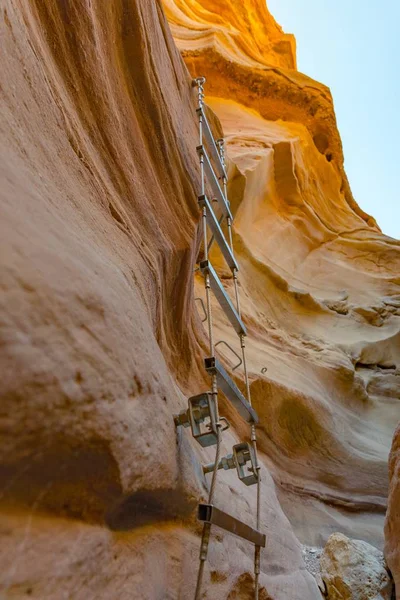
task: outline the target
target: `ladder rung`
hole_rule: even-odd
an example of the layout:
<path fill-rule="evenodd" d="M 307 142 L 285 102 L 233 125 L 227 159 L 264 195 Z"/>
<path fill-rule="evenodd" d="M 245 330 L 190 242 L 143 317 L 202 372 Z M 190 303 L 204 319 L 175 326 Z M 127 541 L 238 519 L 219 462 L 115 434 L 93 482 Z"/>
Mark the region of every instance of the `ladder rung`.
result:
<path fill-rule="evenodd" d="M 247 330 L 230 299 L 216 272 L 208 260 L 200 261 L 200 268 L 203 275 L 208 274 L 210 278 L 210 282 L 211 288 L 219 303 L 238 335 L 247 335 Z"/>
<path fill-rule="evenodd" d="M 216 164 L 219 174 L 220 179 L 227 176 L 225 169 L 221 161 L 220 155 L 217 148 L 209 123 L 203 108 L 198 108 L 196 111 L 199 117 L 202 117 L 203 132 L 207 142 L 213 159 Z"/>
<path fill-rule="evenodd" d="M 239 520 L 209 504 L 199 504 L 198 509 L 198 518 L 199 520 L 221 528 L 256 545 L 256 546 L 265 547 L 266 543 L 266 535 L 251 527 Z"/>
<path fill-rule="evenodd" d="M 205 358 L 205 368 L 207 372 L 217 377 L 217 384 L 224 394 L 231 402 L 242 417 L 249 423 L 258 423 L 259 421 L 258 416 L 256 412 L 240 391 L 239 389 L 222 365 L 215 357 Z"/>
<path fill-rule="evenodd" d="M 206 208 L 207 222 L 229 267 L 232 269 L 240 270 L 231 249 L 228 244 L 220 226 L 218 220 L 206 195 L 201 195 L 198 199 L 200 206 Z"/>
<path fill-rule="evenodd" d="M 225 217 L 229 217 L 232 221 L 233 218 L 228 204 L 223 193 L 217 177 L 212 166 L 209 158 L 205 148 L 202 144 L 196 148 L 199 155 L 204 157 L 204 166 L 206 175 L 208 178 L 212 188 L 214 196 L 218 202 L 223 213 Z"/>

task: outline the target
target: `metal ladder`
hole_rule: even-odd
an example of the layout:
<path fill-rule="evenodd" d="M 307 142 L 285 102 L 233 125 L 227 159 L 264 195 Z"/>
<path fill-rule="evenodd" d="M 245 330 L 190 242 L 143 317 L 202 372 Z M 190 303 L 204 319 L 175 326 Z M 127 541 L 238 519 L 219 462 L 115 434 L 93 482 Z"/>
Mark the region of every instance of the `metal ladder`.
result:
<path fill-rule="evenodd" d="M 202 447 L 216 445 L 215 463 L 203 466 L 203 473 L 212 473 L 208 502 L 198 506 L 198 519 L 203 522 L 203 528 L 197 584 L 194 599 L 200 600 L 204 568 L 207 557 L 211 526 L 214 525 L 246 540 L 254 545 L 254 599 L 259 600 L 260 553 L 266 542 L 266 536 L 260 532 L 260 490 L 261 486 L 260 467 L 258 462 L 255 424 L 259 421 L 258 417 L 251 404 L 250 388 L 246 360 L 245 346 L 246 328 L 242 321 L 238 285 L 238 264 L 234 255 L 232 232 L 233 219 L 227 194 L 227 177 L 224 152 L 224 139 L 215 141 L 203 106 L 205 78 L 200 77 L 192 81 L 198 93 L 199 144 L 197 150 L 200 162 L 201 178 L 201 191 L 198 200 L 202 213 L 204 256 L 199 265 L 205 283 L 206 305 L 204 322 L 208 321 L 209 357 L 205 358 L 205 368 L 211 379 L 211 390 L 188 399 L 188 409 L 174 416 L 175 426 L 190 427 L 194 437 Z M 257 485 L 256 527 L 253 528 L 213 505 L 217 474 L 220 469 L 235 469 L 240 480 L 247 486 Z M 246 387 L 246 398 L 216 356 L 216 346 L 223 342 L 234 352 L 229 345 L 222 341 L 214 343 L 211 301 L 211 290 L 238 336 L 241 349 L 241 357 L 237 355 L 240 361 L 233 369 L 243 364 Z M 218 403 L 218 390 L 222 391 L 239 413 L 250 424 L 251 444 L 245 442 L 234 445 L 231 454 L 220 458 L 221 432 L 229 427 L 227 420 L 219 416 Z M 231 300 L 209 259 L 209 250 L 215 241 L 218 245 L 225 260 L 231 271 L 235 290 L 235 305 Z M 212 192 L 212 198 L 206 196 L 206 179 Z M 220 226 L 226 220 L 228 240 Z M 219 219 L 212 206 L 214 202 L 221 214 Z M 212 235 L 208 240 L 208 229 Z"/>

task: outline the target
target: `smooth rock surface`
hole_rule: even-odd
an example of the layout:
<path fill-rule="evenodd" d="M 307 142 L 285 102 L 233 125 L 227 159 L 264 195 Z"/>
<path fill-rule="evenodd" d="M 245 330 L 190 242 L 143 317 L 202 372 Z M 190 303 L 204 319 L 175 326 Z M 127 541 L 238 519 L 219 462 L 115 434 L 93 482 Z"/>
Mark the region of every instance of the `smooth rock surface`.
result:
<path fill-rule="evenodd" d="M 352 540 L 339 533 L 334 533 L 329 538 L 320 559 L 321 575 L 326 587 L 328 600 L 390 600 L 392 592 L 392 581 L 386 568 L 383 553 L 366 542 L 359 540 Z"/>
<path fill-rule="evenodd" d="M 261 417 L 259 438 L 283 508 L 303 544 L 322 546 L 334 530 L 363 539 L 381 548 L 388 487 L 388 457 L 393 431 L 400 415 L 400 242 L 381 234 L 375 223 L 354 201 L 343 167 L 343 153 L 329 89 L 293 69 L 293 46 L 275 24 L 263 0 L 226 1 L 216 4 L 210 0 L 163 1 L 176 43 L 192 75 L 206 75 L 206 101 L 219 118 L 228 144 L 230 196 L 234 213 L 234 241 L 240 265 L 241 306 L 249 334 L 247 343 L 253 401 Z M 231 329 L 215 305 L 217 336 L 237 348 Z M 226 267 L 215 249 L 212 259 L 233 294 Z M 221 353 L 232 367 L 235 358 L 221 345 Z M 204 297 L 203 284 L 200 278 L 195 293 Z M 239 421 L 240 435 L 247 435 Z"/>

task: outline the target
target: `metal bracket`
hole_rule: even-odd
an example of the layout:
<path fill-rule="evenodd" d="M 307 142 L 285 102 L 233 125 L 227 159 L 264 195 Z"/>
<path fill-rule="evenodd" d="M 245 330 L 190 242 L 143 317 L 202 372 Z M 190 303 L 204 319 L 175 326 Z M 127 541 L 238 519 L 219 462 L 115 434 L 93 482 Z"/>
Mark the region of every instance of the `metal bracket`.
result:
<path fill-rule="evenodd" d="M 257 465 L 254 450 L 246 441 L 233 446 L 233 453 L 221 458 L 218 464 L 218 469 L 230 470 L 236 468 L 239 479 L 248 486 L 255 484 L 258 480 Z M 214 471 L 215 467 L 215 463 L 211 463 L 203 466 L 203 471 L 205 474 Z M 245 469 L 246 465 L 250 461 L 250 466 Z"/>
<path fill-rule="evenodd" d="M 257 462 L 256 459 L 254 449 L 251 445 L 245 442 L 234 445 L 233 448 L 233 455 L 235 462 L 239 479 L 248 486 L 255 484 L 258 480 Z M 245 469 L 247 462 L 250 462 L 250 466 Z"/>
<path fill-rule="evenodd" d="M 190 397 L 188 401 L 188 409 L 181 411 L 178 415 L 174 415 L 174 420 L 175 426 L 191 427 L 193 436 L 203 448 L 217 444 L 218 434 L 217 414 L 214 394 L 207 392 L 196 396 Z"/>
<path fill-rule="evenodd" d="M 242 363 L 243 361 L 241 357 L 239 355 L 228 343 L 223 340 L 221 340 L 217 342 L 214 347 L 216 348 L 219 344 L 223 344 L 228 347 L 229 350 L 237 357 L 239 361 L 238 364 L 233 367 L 232 366 L 232 371 L 236 370 Z"/>

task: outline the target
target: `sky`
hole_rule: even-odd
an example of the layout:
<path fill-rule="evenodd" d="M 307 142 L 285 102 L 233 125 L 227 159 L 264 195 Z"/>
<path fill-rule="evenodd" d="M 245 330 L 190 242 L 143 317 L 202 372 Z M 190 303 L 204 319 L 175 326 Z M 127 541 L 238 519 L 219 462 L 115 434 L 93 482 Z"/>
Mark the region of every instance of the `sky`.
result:
<path fill-rule="evenodd" d="M 400 239 L 400 0 L 292 0 L 267 0 L 267 7 L 286 33 L 294 33 L 297 41 L 298 70 L 330 87 L 333 96 L 336 115 L 344 149 L 345 167 L 355 199 L 362 209 L 374 217 L 385 234 Z"/>

